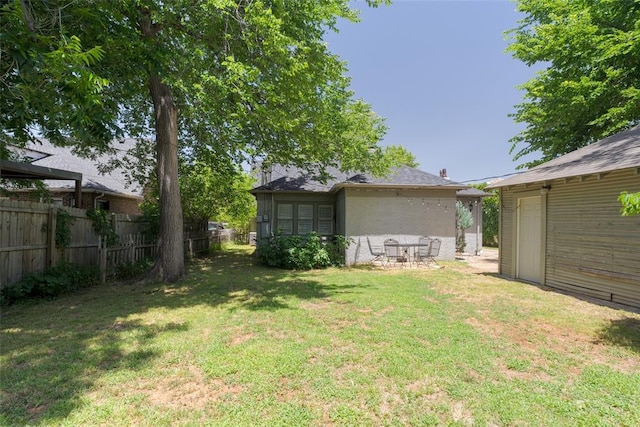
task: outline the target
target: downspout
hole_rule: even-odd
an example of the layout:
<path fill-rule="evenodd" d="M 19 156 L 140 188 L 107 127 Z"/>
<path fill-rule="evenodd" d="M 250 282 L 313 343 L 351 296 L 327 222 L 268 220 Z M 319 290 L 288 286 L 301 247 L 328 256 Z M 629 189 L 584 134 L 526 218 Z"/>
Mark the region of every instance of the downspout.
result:
<path fill-rule="evenodd" d="M 272 225 L 275 221 L 275 209 L 274 198 L 274 194 L 275 193 L 271 192 L 271 214 L 269 220 L 267 224 L 268 226 L 269 227 L 267 231 L 270 236 L 273 235 L 273 231 L 272 233 L 273 227 Z"/>

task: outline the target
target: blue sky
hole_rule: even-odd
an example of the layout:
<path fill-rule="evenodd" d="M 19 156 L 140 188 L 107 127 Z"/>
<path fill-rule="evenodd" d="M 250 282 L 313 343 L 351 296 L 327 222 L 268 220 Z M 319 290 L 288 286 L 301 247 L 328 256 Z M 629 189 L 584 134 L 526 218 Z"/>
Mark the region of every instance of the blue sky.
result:
<path fill-rule="evenodd" d="M 517 164 L 509 153 L 509 139 L 523 128 L 507 116 L 514 111 L 514 105 L 522 101 L 523 92 L 515 88 L 535 75 L 535 71 L 504 52 L 507 45 L 503 31 L 514 28 L 522 15 L 516 12 L 514 3 L 507 0 L 413 0 L 397 0 L 390 6 L 371 8 L 362 0 L 352 2 L 353 6 L 362 10 L 360 23 L 340 22 L 340 33 L 326 36 L 330 50 L 347 62 L 355 96 L 371 104 L 376 113 L 385 118 L 389 129 L 382 144 L 402 145 L 415 155 L 420 169 L 435 174 L 444 167 L 453 181 L 468 181 L 515 172 Z"/>

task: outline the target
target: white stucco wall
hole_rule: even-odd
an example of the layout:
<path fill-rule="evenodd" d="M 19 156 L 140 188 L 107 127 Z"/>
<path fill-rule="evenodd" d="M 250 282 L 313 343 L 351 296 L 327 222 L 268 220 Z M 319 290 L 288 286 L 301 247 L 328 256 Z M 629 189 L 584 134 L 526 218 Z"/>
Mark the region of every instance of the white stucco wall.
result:
<path fill-rule="evenodd" d="M 438 259 L 451 260 L 455 258 L 455 208 L 456 194 L 455 190 L 440 189 L 428 190 L 369 190 L 345 188 L 344 198 L 345 235 L 354 241 L 346 251 L 346 264 L 367 263 L 372 259 L 367 243 L 368 236 L 372 243 L 381 245 L 386 238 L 393 238 L 401 242 L 417 242 L 420 236 L 438 237 L 443 241 Z"/>

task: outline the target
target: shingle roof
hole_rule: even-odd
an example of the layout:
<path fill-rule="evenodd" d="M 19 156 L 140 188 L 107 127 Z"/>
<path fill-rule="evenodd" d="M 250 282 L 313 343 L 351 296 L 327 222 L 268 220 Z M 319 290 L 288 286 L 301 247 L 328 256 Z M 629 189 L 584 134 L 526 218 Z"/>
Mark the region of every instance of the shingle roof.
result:
<path fill-rule="evenodd" d="M 614 135 L 540 165 L 520 174 L 508 178 L 490 185 L 486 188 L 495 188 L 537 182 L 608 172 L 615 170 L 640 167 L 640 125 Z"/>
<path fill-rule="evenodd" d="M 476 188 L 471 187 L 471 188 L 461 190 L 457 191 L 457 195 L 459 196 L 474 197 L 481 197 L 490 196 L 491 194 Z"/>
<path fill-rule="evenodd" d="M 109 173 L 103 175 L 98 170 L 99 165 L 107 162 L 109 158 L 105 155 L 95 160 L 79 157 L 73 153 L 70 147 L 57 147 L 42 139 L 40 144 L 31 144 L 26 148 L 48 155 L 31 162 L 34 165 L 77 172 L 82 174 L 82 190 L 91 190 L 121 194 L 125 196 L 138 198 L 142 197 L 142 189 L 140 185 L 127 185 L 123 169 L 116 169 Z M 51 189 L 74 189 L 74 181 L 44 180 L 45 184 Z M 137 140 L 126 139 L 114 143 L 118 153 L 122 154 L 135 145 Z"/>
<path fill-rule="evenodd" d="M 445 187 L 453 189 L 464 189 L 468 186 L 416 169 L 405 166 L 394 168 L 387 177 L 375 177 L 361 173 L 344 173 L 334 168 L 330 168 L 326 171 L 333 177 L 323 183 L 316 175 L 292 167 L 288 168 L 277 166 L 272 169 L 271 181 L 264 185 L 254 188 L 252 192 L 292 191 L 305 192 L 330 192 L 342 187 L 427 187 L 431 188 L 438 187 Z"/>

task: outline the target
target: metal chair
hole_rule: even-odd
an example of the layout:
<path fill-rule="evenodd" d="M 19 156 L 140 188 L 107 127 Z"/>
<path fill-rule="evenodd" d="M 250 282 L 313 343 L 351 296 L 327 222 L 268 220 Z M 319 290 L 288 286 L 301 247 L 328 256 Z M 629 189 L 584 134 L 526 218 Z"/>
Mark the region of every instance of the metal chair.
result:
<path fill-rule="evenodd" d="M 402 262 L 404 266 L 405 259 L 403 254 L 401 254 L 401 249 L 399 245 L 397 240 L 393 239 L 388 239 L 384 241 L 385 255 L 387 259 L 387 264 L 393 260 L 394 266 L 398 262 Z"/>
<path fill-rule="evenodd" d="M 383 268 L 387 264 L 387 260 L 386 253 L 384 247 L 378 246 L 372 246 L 372 245 L 368 236 L 367 239 L 368 244 L 371 255 L 375 257 L 371 261 L 372 266 L 375 262 L 379 262 Z"/>
<path fill-rule="evenodd" d="M 417 247 L 414 253 L 414 260 L 417 267 L 421 263 L 428 267 L 429 261 L 429 253 L 431 244 L 433 239 L 427 236 L 423 236 L 419 238 L 418 242 L 420 246 Z"/>
<path fill-rule="evenodd" d="M 436 258 L 439 254 L 440 249 L 441 245 L 441 240 L 438 238 L 432 240 L 430 246 L 429 245 L 428 262 L 432 262 L 441 267 L 439 263 L 437 262 Z"/>

